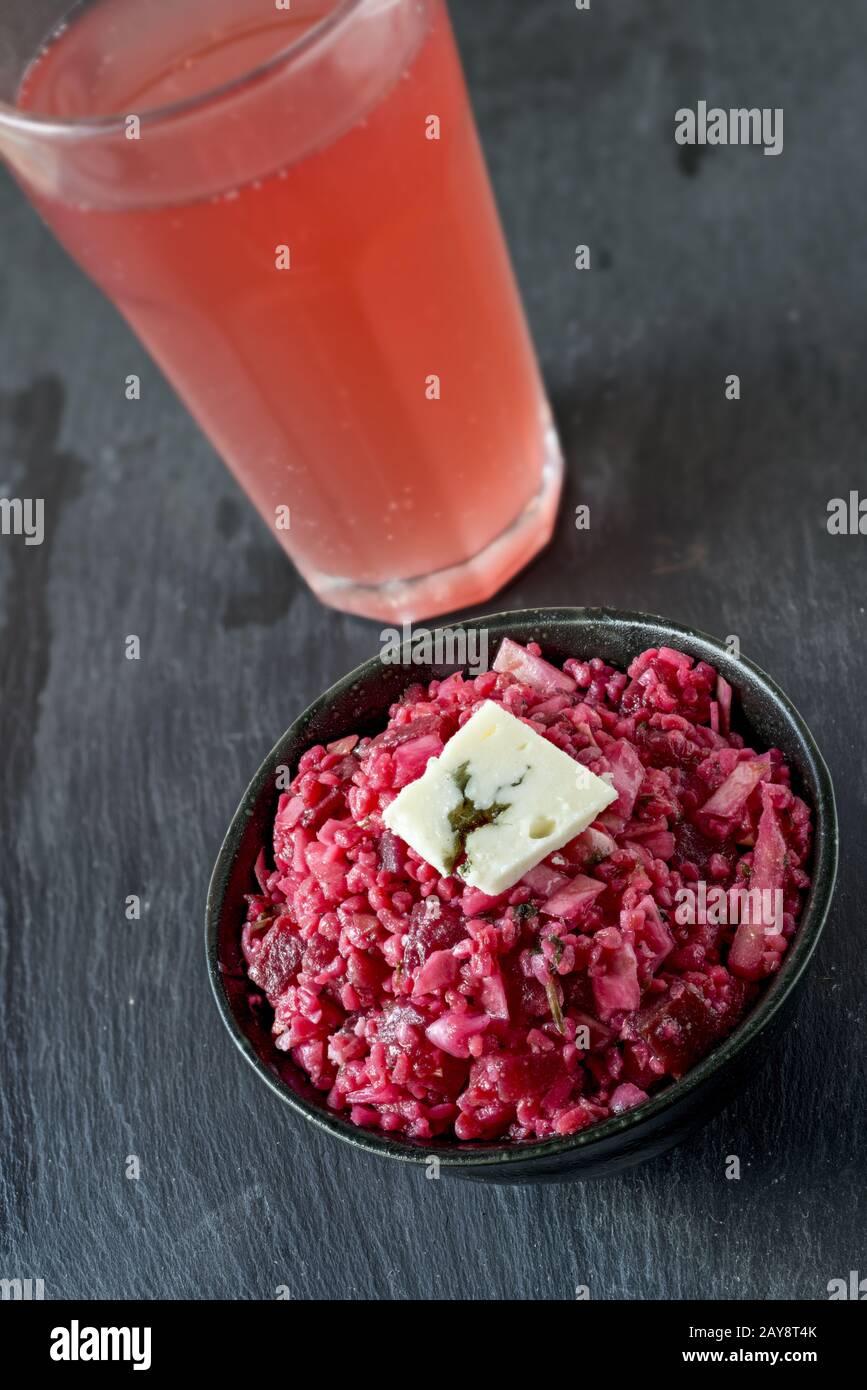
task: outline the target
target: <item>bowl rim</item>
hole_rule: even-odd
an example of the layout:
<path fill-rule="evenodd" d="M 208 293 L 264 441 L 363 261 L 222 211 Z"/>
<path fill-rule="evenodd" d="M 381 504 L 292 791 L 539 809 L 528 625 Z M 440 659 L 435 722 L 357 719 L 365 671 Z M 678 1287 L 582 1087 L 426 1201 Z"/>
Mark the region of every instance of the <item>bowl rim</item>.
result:
<path fill-rule="evenodd" d="M 222 1019 L 237 1048 L 275 1095 L 315 1126 L 363 1151 L 409 1163 L 428 1164 L 434 1156 L 443 1168 L 484 1170 L 539 1160 L 555 1160 L 570 1152 L 589 1155 L 698 1091 L 714 1073 L 729 1065 L 772 1022 L 800 981 L 812 957 L 827 920 L 835 888 L 839 854 L 839 829 L 833 785 L 828 767 L 802 715 L 786 694 L 762 668 L 742 654 L 735 658 L 718 639 L 700 629 L 645 612 L 598 607 L 545 607 L 504 611 L 426 628 L 434 637 L 437 632 L 496 627 L 506 637 L 509 623 L 610 623 L 666 630 L 678 642 L 705 648 L 696 659 L 735 661 L 751 675 L 754 687 L 784 714 L 807 754 L 816 782 L 812 882 L 797 930 L 781 968 L 740 1025 L 684 1075 L 637 1106 L 571 1135 L 532 1141 L 487 1142 L 484 1146 L 445 1140 L 440 1143 L 398 1139 L 380 1131 L 355 1126 L 347 1117 L 320 1107 L 290 1089 L 262 1059 L 235 1016 L 223 984 L 218 948 L 223 903 L 231 869 L 250 814 L 284 749 L 314 717 L 337 698 L 366 681 L 382 666 L 380 655 L 372 656 L 339 679 L 300 712 L 263 760 L 244 793 L 222 841 L 208 887 L 205 917 L 206 961 L 212 992 Z M 648 645 L 659 645 L 658 632 Z"/>

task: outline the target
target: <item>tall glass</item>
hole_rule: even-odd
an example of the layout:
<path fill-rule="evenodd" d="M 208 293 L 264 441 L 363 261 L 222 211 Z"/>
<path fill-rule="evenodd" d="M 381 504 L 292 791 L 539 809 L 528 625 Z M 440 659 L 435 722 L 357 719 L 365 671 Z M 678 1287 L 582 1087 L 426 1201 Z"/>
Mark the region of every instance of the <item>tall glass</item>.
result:
<path fill-rule="evenodd" d="M 559 496 L 562 461 L 482 158 L 444 0 L 85 0 L 68 11 L 68 0 L 28 0 L 0 22 L 0 151 L 55 234 L 133 326 L 315 592 L 329 605 L 392 622 L 455 610 L 490 596 L 549 539 Z"/>

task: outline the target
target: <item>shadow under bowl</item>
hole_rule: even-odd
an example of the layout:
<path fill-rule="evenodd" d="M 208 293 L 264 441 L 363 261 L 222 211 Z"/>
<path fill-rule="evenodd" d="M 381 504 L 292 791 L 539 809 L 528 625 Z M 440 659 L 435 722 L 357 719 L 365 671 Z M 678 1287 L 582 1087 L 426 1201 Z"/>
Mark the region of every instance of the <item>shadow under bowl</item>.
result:
<path fill-rule="evenodd" d="M 793 785 L 812 808 L 815 826 L 810 885 L 797 931 L 782 964 L 740 1026 L 678 1082 L 672 1082 L 637 1107 L 574 1135 L 542 1141 L 506 1142 L 413 1141 L 353 1125 L 347 1117 L 329 1110 L 322 1095 L 287 1055 L 276 1050 L 269 1029 L 270 1009 L 247 978 L 240 940 L 246 905 L 244 895 L 254 890 L 254 864 L 262 844 L 269 844 L 277 802 L 276 776 L 279 766 L 294 768 L 307 748 L 354 732 L 376 734 L 385 726 L 388 709 L 409 683 L 445 677 L 460 666 L 427 664 L 387 664 L 376 656 L 338 681 L 296 719 L 263 762 L 243 796 L 218 855 L 206 901 L 206 944 L 208 972 L 219 1011 L 237 1046 L 261 1078 L 291 1109 L 336 1137 L 368 1152 L 422 1165 L 435 1153 L 444 1173 L 505 1183 L 610 1175 L 671 1149 L 750 1082 L 783 1028 L 826 920 L 836 879 L 838 833 L 834 794 L 827 767 L 805 722 L 779 687 L 749 659 L 736 657 L 711 636 L 650 615 L 595 608 L 558 608 L 517 611 L 466 621 L 459 628 L 486 632 L 490 662 L 502 638 L 538 642 L 548 660 L 597 656 L 622 669 L 645 647 L 671 645 L 713 665 L 734 688 L 733 723 L 763 747 L 779 747 L 793 771 Z"/>

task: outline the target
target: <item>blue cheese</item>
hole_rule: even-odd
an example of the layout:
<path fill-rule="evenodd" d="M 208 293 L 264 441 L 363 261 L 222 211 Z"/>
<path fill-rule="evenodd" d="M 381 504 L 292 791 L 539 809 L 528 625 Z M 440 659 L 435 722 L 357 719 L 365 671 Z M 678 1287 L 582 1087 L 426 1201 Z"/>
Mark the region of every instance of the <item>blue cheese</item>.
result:
<path fill-rule="evenodd" d="M 430 760 L 422 776 L 402 790 L 384 813 L 384 823 L 443 875 L 456 873 L 468 884 L 493 897 L 513 886 L 527 871 L 589 826 L 616 797 L 613 787 L 492 701 L 486 701 L 446 745 L 440 757 Z"/>

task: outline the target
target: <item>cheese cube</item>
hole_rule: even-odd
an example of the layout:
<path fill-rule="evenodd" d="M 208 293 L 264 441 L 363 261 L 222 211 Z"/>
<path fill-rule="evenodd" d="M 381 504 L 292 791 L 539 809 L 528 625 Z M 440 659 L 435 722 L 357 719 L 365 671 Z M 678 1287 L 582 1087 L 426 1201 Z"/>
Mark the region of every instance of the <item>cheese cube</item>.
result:
<path fill-rule="evenodd" d="M 448 742 L 439 758 L 430 760 L 422 776 L 402 789 L 383 814 L 385 824 L 442 874 L 456 873 L 467 883 L 492 897 L 512 887 L 528 870 L 584 830 L 617 797 L 613 787 L 495 703 L 488 700 Z"/>

